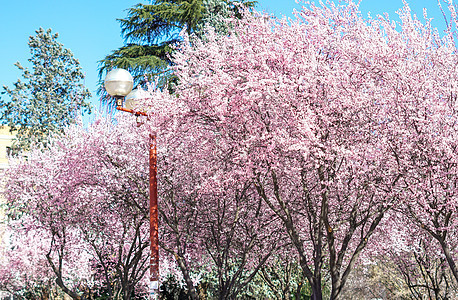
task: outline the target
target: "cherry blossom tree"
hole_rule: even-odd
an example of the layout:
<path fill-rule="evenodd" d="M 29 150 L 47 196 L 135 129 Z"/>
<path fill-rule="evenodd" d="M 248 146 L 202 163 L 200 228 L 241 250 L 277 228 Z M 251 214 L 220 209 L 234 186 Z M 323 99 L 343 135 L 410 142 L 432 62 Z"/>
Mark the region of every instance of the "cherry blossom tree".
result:
<path fill-rule="evenodd" d="M 414 246 L 406 252 L 401 243 L 389 242 L 396 253 L 415 253 L 413 258 L 422 269 L 445 258 L 450 272 L 457 280 L 456 259 L 456 160 L 457 138 L 456 101 L 457 71 L 456 47 L 451 33 L 441 38 L 428 20 L 419 21 L 406 5 L 399 12 L 399 27 L 387 17 L 363 19 L 355 3 L 344 5 L 325 4 L 304 6 L 294 20 L 276 19 L 254 12 L 230 24 L 228 34 L 220 35 L 210 29 L 203 40 L 185 35 L 173 58 L 174 70 L 180 81 L 173 93 L 151 87 L 139 107 L 146 108 L 149 116 L 137 124 L 127 116 L 119 117 L 116 127 L 101 119 L 85 130 L 81 125 L 68 128 L 64 138 L 54 140 L 51 149 L 32 152 L 28 160 L 12 166 L 6 193 L 13 216 L 28 215 L 33 221 L 28 229 L 45 230 L 48 238 L 46 260 L 63 290 L 75 298 L 82 297 L 67 279 L 77 253 L 90 253 L 110 297 L 126 298 L 133 296 L 147 269 L 147 165 L 146 156 L 150 134 L 157 136 L 161 255 L 174 261 L 191 299 L 198 299 L 197 285 L 204 273 L 214 274 L 216 287 L 212 296 L 220 299 L 235 298 L 247 289 L 257 274 L 272 282 L 267 273 L 279 257 L 293 257 L 302 272 L 300 280 L 306 279 L 312 291 L 311 299 L 323 299 L 325 283 L 329 285 L 331 299 L 340 299 L 350 274 L 362 255 L 379 254 L 386 237 L 397 232 L 393 220 L 416 230 L 403 232 Z M 431 287 L 440 286 L 440 277 L 426 278 Z M 286 298 L 289 285 L 277 292 Z M 439 248 L 443 256 L 424 250 Z M 438 260 L 424 261 L 432 253 Z M 406 267 L 406 275 L 414 272 Z"/>
<path fill-rule="evenodd" d="M 262 266 L 266 264 L 273 252 L 281 248 L 285 241 L 276 225 L 276 218 L 262 205 L 252 181 L 231 172 L 230 149 L 213 144 L 200 144 L 211 132 L 196 124 L 182 123 L 181 115 L 182 111 L 175 98 L 159 91 L 151 91 L 147 106 L 154 112 L 149 123 L 157 134 L 158 142 L 159 164 L 158 168 L 161 223 L 161 247 L 175 258 L 192 299 L 197 299 L 197 292 L 194 288 L 196 282 L 192 278 L 192 274 L 199 270 L 201 274 L 214 274 L 215 278 L 214 282 L 208 282 L 208 278 L 202 278 L 201 282 L 206 284 L 208 292 L 215 298 L 222 299 L 232 298 L 245 291 Z"/>
<path fill-rule="evenodd" d="M 393 68 L 384 72 L 383 77 L 391 91 L 389 96 L 393 98 L 389 114 L 390 121 L 386 132 L 392 155 L 396 162 L 395 166 L 401 174 L 402 202 L 400 210 L 410 221 L 409 226 L 415 225 L 431 237 L 424 239 L 431 249 L 439 246 L 457 283 L 458 281 L 458 270 L 456 264 L 457 257 L 453 250 L 457 244 L 457 224 L 455 220 L 457 205 L 457 153 L 457 116 L 456 105 L 457 67 L 456 48 L 453 31 L 441 38 L 427 19 L 424 23 L 411 16 L 410 10 L 407 6 L 399 12 L 402 22 L 402 31 L 396 41 L 393 36 L 390 42 L 398 44 L 402 41 L 403 47 L 399 47 L 392 61 Z M 452 17 L 456 17 L 453 6 L 449 5 Z"/>
<path fill-rule="evenodd" d="M 456 297 L 457 284 L 447 263 L 445 255 L 442 252 L 440 244 L 429 234 L 425 230 L 418 226 L 403 212 L 395 208 L 383 222 L 382 226 L 383 230 L 379 231 L 376 238 L 378 242 L 369 252 L 364 254 L 365 265 L 379 269 L 380 272 L 390 274 L 390 278 L 398 278 L 393 282 L 386 281 L 388 291 L 395 292 L 394 297 L 408 297 L 414 299 L 422 299 L 426 295 L 432 299 L 447 299 Z M 406 207 L 399 206 L 403 209 Z"/>
<path fill-rule="evenodd" d="M 298 253 L 302 270 L 312 286 L 314 299 L 321 299 L 322 273 L 325 264 L 330 266 L 333 289 L 332 299 L 337 297 L 356 259 L 395 197 L 390 191 L 397 178 L 397 174 L 391 174 L 386 164 L 390 162 L 386 147 L 377 147 L 382 136 L 373 133 L 381 122 L 374 100 L 367 96 L 369 86 L 377 79 L 365 74 L 360 66 L 343 59 L 330 47 L 332 43 L 338 43 L 339 34 L 326 28 L 320 23 L 327 22 L 332 10 L 312 14 L 315 19 L 307 23 L 298 21 L 289 26 L 286 21 L 271 21 L 265 17 L 258 15 L 236 24 L 236 34 L 225 37 L 207 35 L 208 42 L 195 42 L 190 46 L 183 45 L 185 51 L 177 57 L 177 70 L 180 80 L 179 101 L 184 106 L 182 125 L 189 128 L 190 122 L 201 125 L 196 130 L 206 131 L 206 135 L 199 135 L 193 148 L 205 156 L 214 150 L 210 145 L 227 151 L 224 159 L 231 163 L 226 172 L 215 170 L 206 178 L 211 178 L 211 192 L 216 193 L 214 182 L 221 182 L 237 173 L 255 185 L 259 199 L 276 215 Z M 351 17 L 357 21 L 355 6 L 340 12 L 342 20 Z M 366 27 L 349 24 L 348 30 L 358 30 L 358 34 L 365 36 Z M 367 85 L 361 83 L 365 77 L 372 80 Z M 388 161 L 379 161 L 378 156 L 386 156 Z M 345 68 L 339 66 L 346 61 Z"/>
<path fill-rule="evenodd" d="M 86 129 L 80 124 L 68 128 L 63 137 L 55 137 L 48 149 L 38 149 L 30 153 L 26 159 L 14 163 L 9 171 L 5 194 L 10 215 L 22 220 L 31 219 L 27 223 L 19 222 L 15 234 L 19 233 L 22 228 L 27 231 L 34 230 L 43 233 L 47 238 L 43 240 L 43 255 L 52 271 L 60 288 L 74 299 L 89 298 L 94 281 L 105 288 L 109 297 L 117 299 L 131 299 L 137 291 L 141 291 L 145 275 L 148 270 L 148 216 L 147 159 L 148 139 L 138 131 L 134 121 L 119 120 L 115 127 L 109 119 L 99 119 Z M 90 284 L 84 286 L 80 285 L 83 280 Z M 82 257 L 86 257 L 85 263 L 78 260 Z"/>
<path fill-rule="evenodd" d="M 41 231 L 37 230 L 11 232 L 12 227 L 17 229 L 16 220 L 11 220 L 7 226 L 3 235 L 1 246 L 0 261 L 0 290 L 7 291 L 16 296 L 23 296 L 27 293 L 33 294 L 36 298 L 40 298 L 54 288 L 52 272 L 48 265 L 44 254 L 46 250 L 46 242 L 42 242 L 48 240 L 48 236 Z M 22 220 L 22 222 L 27 222 L 27 220 Z"/>
<path fill-rule="evenodd" d="M 302 270 L 313 290 L 312 299 L 322 299 L 323 273 L 330 274 L 332 300 L 338 298 L 359 256 L 369 243 L 377 243 L 373 236 L 385 215 L 394 205 L 415 203 L 419 192 L 430 194 L 429 185 L 419 183 L 421 178 L 431 177 L 432 171 L 415 172 L 428 161 L 429 154 L 419 155 L 423 151 L 431 152 L 437 163 L 432 165 L 435 169 L 445 168 L 435 182 L 439 185 L 443 176 L 454 177 L 454 158 L 439 167 L 443 153 L 454 155 L 454 124 L 455 48 L 449 35 L 441 39 L 427 20 L 422 23 L 412 15 L 407 5 L 399 13 L 401 18 L 400 29 L 386 17 L 363 19 L 357 5 L 351 2 L 344 6 L 310 4 L 297 13 L 295 20 L 278 20 L 256 13 L 233 23 L 233 33 L 222 37 L 210 31 L 204 41 L 189 38 L 183 43 L 175 57 L 175 69 L 180 82 L 173 100 L 174 132 L 186 133 L 188 137 L 179 136 L 187 150 L 168 154 L 172 159 L 189 162 L 201 175 L 199 184 L 188 188 L 198 194 L 218 194 L 223 183 L 235 179 L 239 184 L 248 183 L 255 185 L 258 198 L 276 218 L 297 252 Z M 154 103 L 145 103 L 154 110 L 153 126 L 160 136 L 170 134 L 171 127 L 160 124 L 169 113 Z M 444 215 L 436 227 L 442 234 L 453 219 Z M 444 203 L 440 209 L 454 211 L 453 206 Z M 437 151 L 439 143 L 444 145 L 444 151 Z M 452 259 L 447 259 L 453 271 Z M 453 180 L 447 186 L 453 189 Z"/>
<path fill-rule="evenodd" d="M 148 213 L 147 205 L 148 197 L 148 151 L 151 129 L 148 123 L 138 123 L 130 116 L 120 116 L 115 123 L 108 119 L 99 118 L 86 128 L 81 124 L 69 127 L 63 136 L 52 139 L 49 148 L 33 150 L 27 158 L 14 162 L 7 177 L 6 194 L 10 216 L 21 221 L 14 226 L 11 222 L 11 231 L 17 235 L 23 230 L 40 232 L 48 238 L 43 240 L 41 251 L 37 256 L 41 258 L 62 290 L 75 299 L 91 298 L 103 292 L 105 296 L 117 299 L 132 299 L 138 291 L 144 291 L 149 256 Z M 207 174 L 198 174 L 203 170 L 193 168 L 191 156 L 185 160 L 176 160 L 182 140 L 173 139 L 164 144 L 169 148 L 160 147 L 159 183 L 161 226 L 161 248 L 166 251 L 161 254 L 161 275 L 165 278 L 170 272 L 185 282 L 191 298 L 198 299 L 195 287 L 201 278 L 201 270 L 218 274 L 214 289 L 216 297 L 223 299 L 234 296 L 243 291 L 279 244 L 268 242 L 280 235 L 273 230 L 264 232 L 260 230 L 273 222 L 253 194 L 255 190 L 252 184 L 241 185 L 233 178 L 226 182 L 220 182 L 220 194 L 195 193 L 193 185 L 209 184 L 201 179 Z M 167 156 L 173 147 L 175 156 Z M 180 149 L 184 151 L 190 150 L 187 146 Z M 31 219 L 26 225 L 24 219 Z M 168 271 L 166 265 L 173 265 Z M 163 135 L 162 139 L 173 136 Z"/>

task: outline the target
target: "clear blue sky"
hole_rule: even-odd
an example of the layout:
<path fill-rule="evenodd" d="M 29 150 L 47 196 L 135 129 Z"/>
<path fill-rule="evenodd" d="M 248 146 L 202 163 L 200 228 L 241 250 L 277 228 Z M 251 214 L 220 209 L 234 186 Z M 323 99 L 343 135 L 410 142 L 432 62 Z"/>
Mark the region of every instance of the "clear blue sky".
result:
<path fill-rule="evenodd" d="M 85 83 L 93 95 L 91 102 L 98 108 L 97 87 L 98 61 L 115 49 L 123 45 L 123 40 L 120 34 L 120 27 L 116 19 L 126 17 L 126 9 L 142 1 L 138 0 L 111 1 L 105 0 L 80 0 L 76 1 L 58 0 L 25 0 L 21 1 L 1 0 L 0 16 L 1 39 L 0 50 L 0 90 L 3 85 L 10 86 L 22 75 L 13 64 L 18 61 L 27 66 L 26 62 L 29 57 L 28 37 L 35 34 L 35 30 L 41 27 L 50 28 L 59 33 L 59 41 L 72 51 L 74 55 L 80 62 L 86 77 Z M 360 7 L 364 16 L 369 10 L 373 16 L 387 12 L 393 20 L 396 16 L 395 11 L 402 6 L 402 0 L 362 0 Z M 291 17 L 294 8 L 300 9 L 301 5 L 292 0 L 258 0 L 257 10 L 264 10 L 277 16 L 285 15 Z M 428 11 L 428 15 L 434 19 L 433 24 L 443 29 L 442 15 L 438 9 L 436 0 L 410 0 L 409 3 L 413 11 L 420 15 L 425 6 Z"/>

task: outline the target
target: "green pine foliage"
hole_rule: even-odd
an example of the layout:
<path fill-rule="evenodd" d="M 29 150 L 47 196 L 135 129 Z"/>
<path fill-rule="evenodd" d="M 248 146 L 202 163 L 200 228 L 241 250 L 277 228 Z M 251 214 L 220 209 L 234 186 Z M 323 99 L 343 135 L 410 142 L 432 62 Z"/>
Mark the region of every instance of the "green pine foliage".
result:
<path fill-rule="evenodd" d="M 189 1 L 175 0 L 168 1 L 164 0 L 157 0 L 150 4 L 138 4 L 128 10 L 127 18 L 123 19 L 119 19 L 121 26 L 121 30 L 127 45 L 114 51 L 100 62 L 101 66 L 99 72 L 100 78 L 109 70 L 116 67 L 129 70 L 136 79 L 137 82 L 142 80 L 142 76 L 146 75 L 150 80 L 154 77 L 168 77 L 167 67 L 170 65 L 170 55 L 172 51 L 172 47 L 178 40 L 178 34 L 183 28 L 187 28 L 188 32 L 192 32 L 196 27 L 196 25 L 202 18 L 203 7 L 202 0 L 193 0 Z"/>
<path fill-rule="evenodd" d="M 148 45 L 128 44 L 115 51 L 104 59 L 104 65 L 100 71 L 102 76 L 103 71 L 111 69 L 108 65 L 119 68 L 127 69 L 138 79 L 146 74 L 150 79 L 162 75 L 170 64 L 169 54 L 172 52 L 171 43 L 162 43 L 157 45 Z"/>
<path fill-rule="evenodd" d="M 253 7 L 256 2 L 243 0 L 239 1 L 225 0 L 156 0 L 149 4 L 138 4 L 129 9 L 125 19 L 119 19 L 122 33 L 125 39 L 126 45 L 108 55 L 100 62 L 99 77 L 102 78 L 106 72 L 114 68 L 123 68 L 129 70 L 135 78 L 136 83 L 141 82 L 145 76 L 150 80 L 157 80 L 160 87 L 176 80 L 168 68 L 171 64 L 170 57 L 174 46 L 180 40 L 179 33 L 184 29 L 189 33 L 196 33 L 203 32 L 206 24 L 212 26 L 219 32 L 225 32 L 225 19 L 233 14 L 240 17 L 239 6 Z"/>
<path fill-rule="evenodd" d="M 232 16 L 234 7 L 230 7 L 232 6 L 227 1 L 217 0 L 203 0 L 204 10 L 204 14 L 201 22 L 197 25 L 195 33 L 200 38 L 204 38 L 206 29 L 205 27 L 208 26 L 213 27 L 215 31 L 225 35 L 228 31 L 228 27 L 226 19 Z"/>
<path fill-rule="evenodd" d="M 51 29 L 45 30 L 40 27 L 35 36 L 30 36 L 28 43 L 32 57 L 28 60 L 32 67 L 32 71 L 22 66 L 19 62 L 15 64 L 22 72 L 22 80 L 18 79 L 12 88 L 4 86 L 2 94 L 7 94 L 10 99 L 0 98 L 1 116 L 1 123 L 10 127 L 11 131 L 16 133 L 16 137 L 13 143 L 13 149 L 16 153 L 22 150 L 28 151 L 32 144 L 38 143 L 46 146 L 48 134 L 61 132 L 64 127 L 75 121 L 76 114 L 90 112 L 90 104 L 84 100 L 90 97 L 90 92 L 82 83 L 84 76 L 80 67 L 78 60 L 74 58 L 71 51 L 64 48 L 62 44 L 57 41 L 58 33 L 52 33 Z"/>

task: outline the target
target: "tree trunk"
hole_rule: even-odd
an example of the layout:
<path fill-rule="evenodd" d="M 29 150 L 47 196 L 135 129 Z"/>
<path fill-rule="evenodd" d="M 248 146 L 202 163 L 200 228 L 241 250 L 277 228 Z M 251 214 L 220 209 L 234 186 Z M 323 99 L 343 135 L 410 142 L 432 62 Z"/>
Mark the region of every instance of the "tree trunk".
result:
<path fill-rule="evenodd" d="M 62 277 L 61 268 L 62 262 L 62 258 L 60 255 L 59 260 L 59 268 L 56 267 L 51 258 L 50 253 L 49 253 L 45 255 L 49 264 L 53 270 L 55 275 L 56 275 L 56 279 L 55 281 L 57 285 L 61 288 L 63 292 L 70 296 L 73 299 L 78 300 L 82 300 L 81 296 L 69 289 L 64 283 Z"/>
<path fill-rule="evenodd" d="M 188 271 L 184 258 L 180 257 L 177 255 L 175 255 L 176 260 L 180 269 L 181 269 L 182 274 L 185 281 L 188 289 L 188 293 L 189 297 L 193 300 L 199 300 L 199 299 L 198 295 Z"/>
<path fill-rule="evenodd" d="M 68 295 L 73 299 L 77 300 L 81 300 L 82 299 L 79 295 L 67 288 L 65 284 L 63 282 L 61 277 L 59 277 L 56 279 L 56 283 L 62 290 L 62 291 Z"/>
<path fill-rule="evenodd" d="M 311 283 L 312 287 L 311 285 L 312 290 L 312 294 L 310 299 L 313 300 L 322 300 L 322 293 L 321 280 L 316 280 L 315 282 Z"/>
<path fill-rule="evenodd" d="M 439 238 L 441 239 L 438 239 L 443 250 L 445 256 L 453 275 L 454 275 L 456 282 L 458 282 L 458 272 L 456 264 L 444 239 L 443 238 Z"/>

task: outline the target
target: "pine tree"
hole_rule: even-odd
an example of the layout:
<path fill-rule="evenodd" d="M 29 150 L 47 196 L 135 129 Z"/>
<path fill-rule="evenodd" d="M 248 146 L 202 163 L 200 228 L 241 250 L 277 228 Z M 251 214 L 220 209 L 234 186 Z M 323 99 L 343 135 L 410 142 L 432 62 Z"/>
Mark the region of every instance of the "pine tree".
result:
<path fill-rule="evenodd" d="M 46 141 L 49 134 L 62 132 L 63 128 L 73 122 L 78 113 L 90 112 L 90 104 L 84 100 L 90 97 L 90 92 L 81 82 L 84 78 L 79 62 L 73 56 L 71 51 L 64 48 L 62 44 L 57 41 L 58 33 L 52 33 L 51 29 L 45 30 L 40 27 L 35 36 L 30 36 L 28 44 L 32 56 L 28 60 L 31 64 L 32 70 L 22 66 L 18 61 L 15 65 L 22 71 L 22 79 L 18 79 L 13 88 L 5 86 L 2 94 L 8 94 L 10 99 L 0 99 L 1 113 L 1 123 L 9 126 L 11 130 L 16 132 L 16 137 L 13 143 L 13 149 L 16 153 L 21 150 L 29 150 L 32 144 L 37 143 L 46 145 Z"/>
<path fill-rule="evenodd" d="M 143 75 L 152 78 L 161 78 L 168 81 L 173 81 L 167 67 L 171 64 L 170 57 L 173 47 L 179 40 L 179 33 L 185 28 L 188 33 L 203 31 L 205 23 L 220 31 L 224 31 L 224 19 L 230 16 L 231 12 L 240 17 L 238 13 L 239 5 L 253 7 L 257 1 L 207 0 L 156 0 L 151 4 L 138 4 L 128 10 L 127 18 L 119 20 L 121 24 L 122 33 L 126 41 L 126 45 L 114 51 L 100 62 L 99 76 L 102 77 L 105 72 L 115 67 L 127 69 L 133 74 L 137 82 L 142 80 Z"/>
<path fill-rule="evenodd" d="M 204 15 L 201 21 L 197 24 L 196 33 L 201 38 L 205 31 L 205 26 L 210 26 L 214 28 L 218 32 L 223 33 L 227 33 L 227 25 L 225 19 L 229 18 L 234 9 L 234 4 L 230 5 L 228 2 L 220 0 L 203 0 L 204 10 Z"/>

